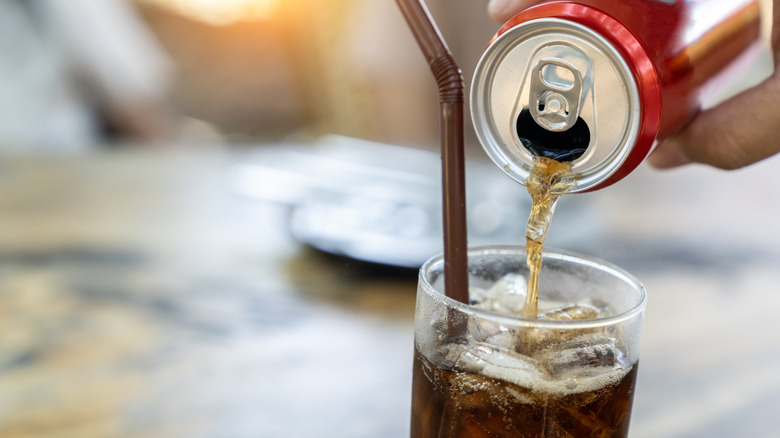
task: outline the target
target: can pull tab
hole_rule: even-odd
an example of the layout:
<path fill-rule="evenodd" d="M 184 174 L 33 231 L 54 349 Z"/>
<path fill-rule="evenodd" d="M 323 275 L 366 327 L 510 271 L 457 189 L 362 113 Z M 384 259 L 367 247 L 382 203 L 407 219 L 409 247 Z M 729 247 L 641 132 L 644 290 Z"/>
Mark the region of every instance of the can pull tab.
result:
<path fill-rule="evenodd" d="M 558 132 L 565 131 L 574 126 L 579 117 L 583 91 L 583 78 L 581 72 L 573 64 L 558 58 L 546 58 L 538 61 L 532 70 L 531 75 L 529 111 L 533 119 L 541 126 L 550 131 Z"/>

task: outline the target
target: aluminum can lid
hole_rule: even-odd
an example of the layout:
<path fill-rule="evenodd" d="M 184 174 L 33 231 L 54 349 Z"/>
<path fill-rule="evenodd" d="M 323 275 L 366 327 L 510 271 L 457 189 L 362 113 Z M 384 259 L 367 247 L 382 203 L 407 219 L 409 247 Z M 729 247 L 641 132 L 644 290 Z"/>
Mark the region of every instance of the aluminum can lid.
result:
<path fill-rule="evenodd" d="M 471 86 L 470 106 L 472 119 L 478 139 L 492 161 L 517 182 L 524 183 L 530 172 L 535 154 L 551 150 L 570 162 L 577 182 L 576 193 L 595 188 L 620 169 L 637 141 L 640 128 L 641 104 L 636 81 L 631 69 L 614 45 L 592 29 L 578 23 L 558 18 L 541 18 L 520 23 L 498 36 L 487 49 L 478 63 Z"/>

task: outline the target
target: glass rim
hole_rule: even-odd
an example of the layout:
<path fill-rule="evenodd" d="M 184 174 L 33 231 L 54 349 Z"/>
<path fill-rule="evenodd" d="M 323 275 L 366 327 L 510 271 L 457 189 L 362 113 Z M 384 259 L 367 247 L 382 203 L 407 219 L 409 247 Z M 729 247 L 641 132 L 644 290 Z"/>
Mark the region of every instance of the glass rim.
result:
<path fill-rule="evenodd" d="M 479 317 L 511 325 L 543 328 L 576 329 L 604 327 L 617 324 L 634 318 L 645 309 L 647 300 L 645 287 L 636 277 L 620 267 L 600 258 L 571 251 L 552 248 L 545 248 L 543 252 L 543 260 L 557 260 L 567 262 L 575 262 L 581 265 L 589 266 L 610 274 L 633 287 L 638 292 L 638 299 L 634 306 L 622 312 L 609 316 L 597 318 L 577 320 L 552 320 L 521 317 L 479 308 L 460 302 L 449 297 L 432 285 L 426 277 L 426 273 L 438 268 L 443 272 L 444 254 L 440 253 L 426 261 L 419 270 L 419 282 L 425 292 L 430 296 L 442 300 L 445 306 L 459 311 L 466 315 Z M 526 253 L 525 247 L 510 245 L 489 245 L 469 248 L 467 254 L 469 261 L 473 255 Z M 543 261 L 542 268 L 543 272 L 545 265 Z"/>

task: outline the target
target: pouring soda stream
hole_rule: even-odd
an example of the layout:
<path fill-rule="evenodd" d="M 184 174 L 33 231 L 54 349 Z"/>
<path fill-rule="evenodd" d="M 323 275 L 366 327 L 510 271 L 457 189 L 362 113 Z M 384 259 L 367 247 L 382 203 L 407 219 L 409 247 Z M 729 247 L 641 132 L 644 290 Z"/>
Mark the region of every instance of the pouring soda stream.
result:
<path fill-rule="evenodd" d="M 698 110 L 700 89 L 756 42 L 759 34 L 758 1 L 738 1 L 706 26 L 691 30 L 691 20 L 709 1 L 599 0 L 541 2 L 511 18 L 490 42 L 476 69 L 469 99 L 475 132 L 487 154 L 508 176 L 525 185 L 534 203 L 526 229 L 526 248 L 495 246 L 462 251 L 466 246 L 462 164 L 463 138 L 461 74 L 422 0 L 397 0 L 439 84 L 442 128 L 445 252 L 421 267 L 415 321 L 415 350 L 411 433 L 412 437 L 536 436 L 627 437 L 636 376 L 645 299 L 644 287 L 632 275 L 605 261 L 568 252 L 542 250 L 557 201 L 564 194 L 602 189 L 625 178 L 650 154 L 658 140 L 682 127 Z"/>

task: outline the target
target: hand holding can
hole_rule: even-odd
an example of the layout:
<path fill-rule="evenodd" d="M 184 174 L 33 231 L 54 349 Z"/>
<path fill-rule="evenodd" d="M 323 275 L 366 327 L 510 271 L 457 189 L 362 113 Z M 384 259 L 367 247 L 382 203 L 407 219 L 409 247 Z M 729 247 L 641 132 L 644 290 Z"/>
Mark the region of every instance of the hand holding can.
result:
<path fill-rule="evenodd" d="M 650 164 L 659 168 L 669 168 L 691 163 L 701 163 L 724 169 L 736 169 L 767 158 L 780 152 L 780 145 L 776 140 L 780 134 L 780 127 L 776 115 L 780 113 L 780 75 L 775 71 L 771 76 L 760 83 L 711 108 L 699 112 L 689 120 L 684 120 L 678 132 L 672 131 L 661 142 L 648 159 Z M 490 0 L 487 11 L 496 22 L 503 23 L 527 8 L 543 2 L 539 0 Z M 750 6 L 754 12 L 760 6 L 767 10 L 761 13 L 768 15 L 770 0 L 755 2 L 735 2 L 728 6 L 736 8 L 729 14 L 739 10 L 738 6 Z M 780 46 L 780 32 L 772 29 L 772 54 L 777 60 L 777 51 Z M 775 0 L 771 20 L 774 29 L 780 21 L 780 0 Z M 711 18 L 712 12 L 705 14 L 697 13 L 695 19 L 690 21 L 686 26 L 696 26 Z M 704 10 L 708 7 L 706 0 L 701 2 L 675 2 L 680 4 L 691 3 L 686 7 Z M 733 34 L 727 38 L 721 37 L 721 41 L 734 38 L 734 24 L 730 29 L 726 26 L 720 26 Z M 698 38 L 708 44 L 718 43 L 717 38 Z M 710 11 L 721 11 L 722 7 L 709 7 Z M 728 23 L 728 13 L 719 21 Z M 646 3 L 661 3 L 655 0 L 642 0 Z M 689 10 L 686 15 L 693 17 Z"/>

